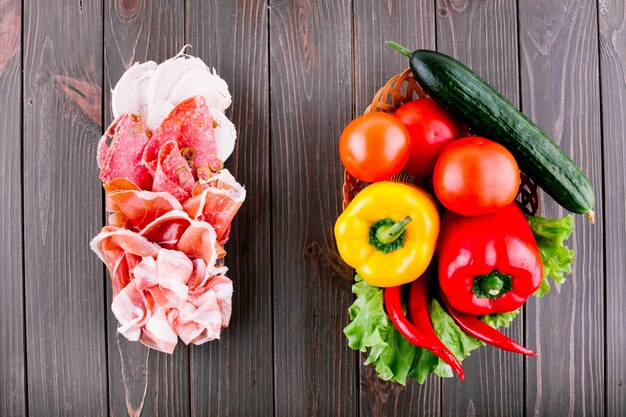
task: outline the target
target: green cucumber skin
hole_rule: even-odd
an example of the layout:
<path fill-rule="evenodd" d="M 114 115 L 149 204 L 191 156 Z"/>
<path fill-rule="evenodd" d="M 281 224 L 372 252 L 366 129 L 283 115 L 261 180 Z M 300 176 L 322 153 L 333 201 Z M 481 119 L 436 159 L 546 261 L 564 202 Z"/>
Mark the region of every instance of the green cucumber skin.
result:
<path fill-rule="evenodd" d="M 514 155 L 521 170 L 529 176 L 560 205 L 569 211 L 582 214 L 591 211 L 595 204 L 595 194 L 590 181 L 580 169 L 560 148 L 552 139 L 496 90 L 465 65 L 446 55 L 431 50 L 416 50 L 410 58 L 410 66 L 418 82 L 428 94 L 448 111 L 468 125 L 473 132 L 502 144 Z"/>

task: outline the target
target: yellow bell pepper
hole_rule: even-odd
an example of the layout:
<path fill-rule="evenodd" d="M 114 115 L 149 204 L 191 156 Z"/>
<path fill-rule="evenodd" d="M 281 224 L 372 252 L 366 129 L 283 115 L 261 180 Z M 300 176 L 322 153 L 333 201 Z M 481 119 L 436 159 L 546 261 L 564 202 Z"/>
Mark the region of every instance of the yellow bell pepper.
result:
<path fill-rule="evenodd" d="M 423 274 L 430 262 L 434 253 L 439 230 L 439 214 L 435 203 L 431 196 L 421 188 L 409 184 L 387 181 L 382 181 L 368 186 L 356 196 L 337 220 L 334 231 L 339 252 L 344 261 L 355 269 L 362 278 L 374 286 L 383 287 L 397 286 L 415 280 Z"/>

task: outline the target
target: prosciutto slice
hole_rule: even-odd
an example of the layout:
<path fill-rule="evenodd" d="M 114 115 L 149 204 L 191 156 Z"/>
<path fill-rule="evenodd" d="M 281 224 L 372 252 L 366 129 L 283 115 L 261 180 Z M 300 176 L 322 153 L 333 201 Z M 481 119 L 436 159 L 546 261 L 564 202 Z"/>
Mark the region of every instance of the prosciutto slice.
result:
<path fill-rule="evenodd" d="M 216 143 L 212 117 L 205 100 L 203 96 L 195 96 L 183 101 L 173 109 L 153 134 L 143 153 L 143 162 L 150 172 L 156 175 L 157 165 L 161 158 L 159 154 L 165 143 L 174 140 L 177 144 L 179 150 L 183 153 L 191 168 L 195 179 L 208 179 L 211 173 L 210 169 L 218 170 L 222 163 L 217 156 L 218 152 Z"/>
<path fill-rule="evenodd" d="M 100 179 L 105 183 L 118 178 L 124 178 L 132 182 L 142 189 L 150 189 L 152 182 L 152 178 L 148 170 L 142 163 L 142 155 L 149 140 L 142 120 L 130 113 L 124 113 L 114 120 L 100 140 L 98 147 L 98 158 L 100 170 Z"/>
<path fill-rule="evenodd" d="M 232 220 L 245 200 L 246 192 L 244 188 L 235 179 L 226 168 L 215 175 L 207 181 L 199 181 L 194 187 L 192 191 L 192 197 L 183 204 L 184 210 L 194 219 L 208 222 L 215 228 L 218 240 L 221 244 L 225 244 L 228 240 Z"/>

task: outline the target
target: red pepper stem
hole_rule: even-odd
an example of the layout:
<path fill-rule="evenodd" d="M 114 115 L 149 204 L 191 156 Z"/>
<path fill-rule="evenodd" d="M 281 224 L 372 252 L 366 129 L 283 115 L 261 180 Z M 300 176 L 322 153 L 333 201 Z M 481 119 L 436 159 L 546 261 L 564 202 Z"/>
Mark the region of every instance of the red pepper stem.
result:
<path fill-rule="evenodd" d="M 415 346 L 427 349 L 447 362 L 458 374 L 460 379 L 464 378 L 463 372 L 461 366 L 456 359 L 443 345 L 439 346 L 429 337 L 420 332 L 407 318 L 403 311 L 402 307 L 401 296 L 402 286 L 385 288 L 383 293 L 385 306 L 387 313 L 398 332 L 408 341 Z"/>
<path fill-rule="evenodd" d="M 475 277 L 474 279 L 472 292 L 479 298 L 486 298 L 495 299 L 511 289 L 511 275 L 503 274 L 497 271 L 493 271 L 493 272 Z"/>
<path fill-rule="evenodd" d="M 453 319 L 462 330 L 469 335 L 474 337 L 488 344 L 490 344 L 503 350 L 509 351 L 530 356 L 536 356 L 535 352 L 521 345 L 487 324 L 480 320 L 475 316 L 459 312 L 453 309 L 444 294 L 440 293 L 443 302 L 448 312 Z"/>
<path fill-rule="evenodd" d="M 411 216 L 406 216 L 401 220 L 388 227 L 384 226 L 379 227 L 376 232 L 376 236 L 379 241 L 384 244 L 388 244 L 393 242 L 399 238 L 399 237 L 404 231 L 406 227 L 412 220 Z"/>

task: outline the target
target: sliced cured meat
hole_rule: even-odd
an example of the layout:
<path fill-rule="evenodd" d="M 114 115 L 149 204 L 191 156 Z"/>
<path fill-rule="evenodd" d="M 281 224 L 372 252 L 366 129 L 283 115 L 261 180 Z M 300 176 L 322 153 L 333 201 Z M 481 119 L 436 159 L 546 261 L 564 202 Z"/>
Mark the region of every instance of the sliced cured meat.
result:
<path fill-rule="evenodd" d="M 193 270 L 193 264 L 186 254 L 178 251 L 164 249 L 160 251 L 156 261 L 158 274 L 158 283 L 160 287 L 170 292 L 174 303 L 178 306 L 183 306 L 187 299 L 188 290 L 187 283 Z"/>
<path fill-rule="evenodd" d="M 142 189 L 150 189 L 152 182 L 152 178 L 147 168 L 141 163 L 144 150 L 149 140 L 145 127 L 141 119 L 131 113 L 124 113 L 114 120 L 101 139 L 98 146 L 98 158 L 100 169 L 100 179 L 105 183 L 118 178 L 123 178 L 132 182 Z M 111 144 L 106 143 L 110 138 Z"/>
<path fill-rule="evenodd" d="M 195 343 L 200 344 L 210 340 L 219 339 L 222 326 L 222 319 L 216 294 L 211 291 L 206 293 L 202 304 L 198 306 L 187 302 L 183 309 L 176 310 L 172 310 L 168 316 L 168 320 L 171 326 L 181 338 L 185 344 Z"/>
<path fill-rule="evenodd" d="M 141 235 L 151 242 L 155 242 L 160 246 L 167 249 L 175 249 L 180 238 L 186 229 L 191 225 L 192 219 L 183 211 L 173 210 L 159 217 L 149 224 L 141 231 Z"/>
<path fill-rule="evenodd" d="M 177 243 L 176 248 L 194 258 L 199 258 L 203 260 L 207 266 L 212 266 L 216 264 L 218 257 L 218 253 L 216 249 L 216 233 L 213 227 L 209 224 L 205 222 L 191 221 L 191 223 L 181 236 Z"/>
<path fill-rule="evenodd" d="M 157 192 L 168 192 L 181 202 L 185 201 L 190 197 L 190 193 L 193 188 L 195 181 L 186 160 L 181 155 L 176 141 L 169 141 L 162 146 L 159 151 L 157 164 L 153 182 L 152 191 Z"/>
<path fill-rule="evenodd" d="M 173 210 L 183 210 L 180 202 L 169 193 L 163 192 L 157 192 L 128 190 L 126 191 L 118 191 L 112 192 L 107 195 L 107 200 L 111 203 L 109 207 L 117 210 L 123 216 L 125 224 L 136 230 L 141 230 L 159 217 Z"/>
<path fill-rule="evenodd" d="M 155 310 L 143 329 L 140 340 L 144 345 L 157 350 L 172 354 L 179 338 L 168 322 L 166 317 L 167 309 L 163 308 L 155 308 Z"/>
<path fill-rule="evenodd" d="M 105 226 L 102 230 L 90 243 L 91 248 L 106 265 L 110 273 L 112 282 L 113 294 L 116 294 L 130 282 L 132 269 L 142 257 L 151 256 L 156 256 L 160 247 L 142 236 L 127 229 L 111 226 Z"/>
<path fill-rule="evenodd" d="M 192 197 L 183 204 L 184 210 L 194 219 L 209 222 L 216 230 L 218 241 L 223 244 L 227 242 L 230 229 L 230 225 L 234 217 L 245 200 L 246 192 L 244 188 L 237 182 L 227 169 L 223 169 L 207 181 L 199 181 L 194 187 L 192 191 Z"/>
<path fill-rule="evenodd" d="M 111 307 L 113 312 L 119 323 L 118 331 L 131 341 L 136 341 L 140 339 L 142 329 L 151 317 L 152 306 L 150 304 L 143 291 L 137 287 L 137 281 L 132 281 L 117 294 L 114 296 Z"/>
<path fill-rule="evenodd" d="M 218 158 L 212 118 L 204 98 L 200 96 L 195 96 L 183 101 L 173 109 L 153 134 L 143 152 L 143 161 L 147 168 L 156 176 L 157 165 L 160 159 L 159 153 L 167 142 L 174 140 L 177 144 L 179 150 L 183 153 L 191 168 L 195 179 L 208 179 L 210 175 L 210 169 L 214 169 L 222 164 Z"/>

